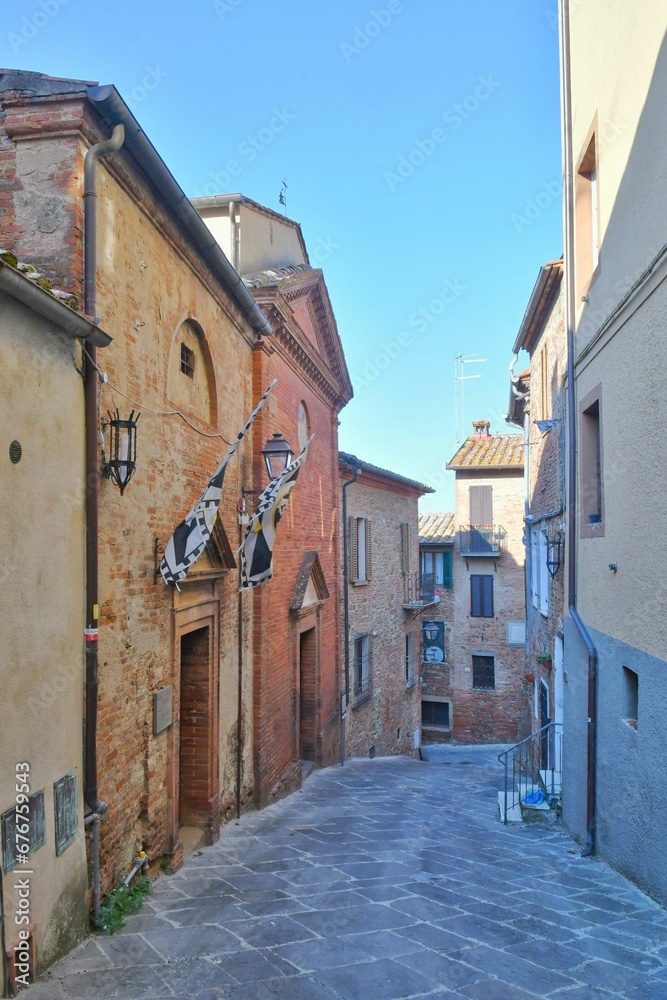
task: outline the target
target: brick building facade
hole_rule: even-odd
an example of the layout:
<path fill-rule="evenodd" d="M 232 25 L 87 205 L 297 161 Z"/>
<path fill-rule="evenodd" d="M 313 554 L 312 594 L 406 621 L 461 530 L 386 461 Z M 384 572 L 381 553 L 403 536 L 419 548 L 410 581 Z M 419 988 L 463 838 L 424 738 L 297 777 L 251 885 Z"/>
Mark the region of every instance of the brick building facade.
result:
<path fill-rule="evenodd" d="M 433 573 L 435 588 L 440 597 L 439 604 L 422 615 L 422 653 L 421 676 L 422 700 L 422 742 L 429 743 L 450 741 L 452 733 L 452 693 L 450 677 L 450 664 L 454 631 L 454 609 L 453 568 L 455 548 L 455 515 L 450 512 L 419 514 L 420 573 L 423 577 Z M 438 629 L 431 634 L 430 625 L 442 625 L 442 632 Z"/>
<path fill-rule="evenodd" d="M 123 123 L 126 137 L 121 149 L 98 162 L 96 311 L 114 341 L 102 360 L 107 379 L 98 389 L 99 423 L 108 411 L 139 409 L 137 471 L 122 497 L 109 479 L 87 484 L 99 492 L 99 680 L 97 750 L 100 798 L 109 805 L 101 824 L 101 873 L 104 892 L 126 874 L 137 851 L 180 865 L 184 836 L 215 840 L 221 822 L 250 800 L 262 802 L 298 783 L 298 650 L 317 675 L 312 753 L 324 763 L 338 754 L 338 510 L 337 413 L 352 393 L 322 274 L 304 265 L 290 289 L 260 282 L 253 292 L 272 315 L 273 329 L 115 90 L 28 73 L 1 73 L 0 183 L 1 243 L 30 260 L 42 273 L 83 297 L 84 266 L 83 167 L 85 151 Z M 296 450 L 304 421 L 316 437 L 278 533 L 274 580 L 241 599 L 243 640 L 240 657 L 238 581 L 234 554 L 239 533 L 237 507 L 243 488 L 262 488 L 260 452 L 266 439 L 281 429 Z M 226 470 L 218 521 L 206 550 L 178 588 L 166 587 L 156 572 L 160 551 L 198 496 L 273 377 L 279 384 Z M 86 494 L 86 483 L 73 466 L 73 489 Z M 316 655 L 300 637 L 303 630 L 316 636 Z M 35 696 L 48 698 L 50 680 L 43 677 Z M 81 675 L 71 678 L 72 698 L 79 698 Z M 311 570 L 301 593 L 300 583 L 306 564 Z M 156 694 L 167 714 L 156 711 Z"/>
<path fill-rule="evenodd" d="M 528 732 L 528 717 L 524 657 L 525 614 L 523 520 L 524 509 L 523 442 L 520 435 L 490 434 L 488 420 L 474 422 L 475 433 L 466 439 L 447 467 L 455 472 L 455 515 L 457 530 L 453 570 L 454 623 L 449 664 L 451 700 L 451 730 L 454 741 L 468 743 L 514 743 Z"/>
<path fill-rule="evenodd" d="M 345 726 L 345 756 L 382 756 L 399 753 L 414 754 L 420 745 L 421 708 L 420 679 L 422 608 L 418 585 L 418 499 L 432 488 L 364 462 L 347 453 L 340 453 L 341 504 L 345 487 L 346 535 L 348 573 L 341 585 L 347 589 L 348 612 L 347 637 L 349 682 Z M 345 614 L 343 620 L 343 650 L 345 646 Z"/>
<path fill-rule="evenodd" d="M 566 343 L 561 259 L 547 264 L 541 269 L 514 345 L 515 360 L 522 349 L 530 356 L 530 369 L 512 378 L 508 421 L 525 430 L 528 444 L 525 450 L 528 497 L 526 516 L 526 674 L 531 688 L 531 731 L 535 732 L 551 721 L 563 723 L 563 641 L 565 528 L 564 521 L 564 463 Z M 550 572 L 546 562 L 548 554 L 553 559 L 560 557 L 561 565 Z"/>
<path fill-rule="evenodd" d="M 300 786 L 302 760 L 324 765 L 336 760 L 340 751 L 340 620 L 338 490 L 338 414 L 353 393 L 332 308 L 322 271 L 311 267 L 300 225 L 243 196 L 221 196 L 197 199 L 193 202 L 223 249 L 233 255 L 243 277 L 272 326 L 272 336 L 257 339 L 253 353 L 253 375 L 256 397 L 275 378 L 278 382 L 256 422 L 252 487 L 261 488 L 264 462 L 259 451 L 273 431 L 281 431 L 296 454 L 312 434 L 315 435 L 275 540 L 273 580 L 254 591 L 253 676 L 253 758 L 255 801 L 261 806 Z"/>

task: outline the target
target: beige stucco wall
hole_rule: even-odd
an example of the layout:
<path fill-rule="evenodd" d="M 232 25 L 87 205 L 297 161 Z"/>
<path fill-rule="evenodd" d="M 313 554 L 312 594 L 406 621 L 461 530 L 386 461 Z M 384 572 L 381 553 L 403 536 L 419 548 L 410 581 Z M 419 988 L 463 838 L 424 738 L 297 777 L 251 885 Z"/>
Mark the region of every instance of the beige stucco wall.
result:
<path fill-rule="evenodd" d="M 664 96 L 667 91 L 667 60 L 664 56 L 667 9 L 664 4 L 633 0 L 609 4 L 608 0 L 571 0 L 571 51 L 573 106 L 572 149 L 576 165 L 594 123 L 598 142 L 598 172 L 600 235 L 600 273 L 589 290 L 589 304 L 577 302 L 578 319 L 577 350 L 581 349 L 666 241 L 667 209 L 664 198 L 658 195 L 663 186 L 667 154 L 664 143 Z M 637 239 L 637 218 L 641 218 L 641 239 Z"/>
<path fill-rule="evenodd" d="M 0 813 L 14 806 L 16 763 L 28 762 L 31 793 L 44 789 L 45 843 L 29 858 L 31 863 L 3 876 L 7 947 L 19 941 L 14 917 L 18 898 L 13 886 L 23 867 L 30 870 L 30 923 L 36 925 L 37 967 L 43 967 L 75 945 L 86 934 L 88 908 L 82 789 L 83 620 L 84 608 L 84 494 L 80 488 L 84 464 L 83 382 L 74 365 L 80 363 L 80 351 L 69 336 L 59 333 L 53 325 L 4 293 L 0 293 L 0 396 L 2 400 L 0 522 L 3 526 L 3 557 L 0 569 L 0 650 L 3 703 L 0 749 Z M 79 803 L 78 838 L 56 858 L 53 782 L 75 770 Z M 17 439 L 24 450 L 19 464 L 9 462 L 9 445 Z"/>
<path fill-rule="evenodd" d="M 235 260 L 232 245 L 232 230 L 229 217 L 230 207 L 234 209 L 239 220 L 238 273 L 245 274 L 273 267 L 281 267 L 306 263 L 303 247 L 294 224 L 264 213 L 248 203 L 235 203 L 234 206 L 224 206 L 218 209 L 201 209 L 201 216 L 230 261 Z"/>

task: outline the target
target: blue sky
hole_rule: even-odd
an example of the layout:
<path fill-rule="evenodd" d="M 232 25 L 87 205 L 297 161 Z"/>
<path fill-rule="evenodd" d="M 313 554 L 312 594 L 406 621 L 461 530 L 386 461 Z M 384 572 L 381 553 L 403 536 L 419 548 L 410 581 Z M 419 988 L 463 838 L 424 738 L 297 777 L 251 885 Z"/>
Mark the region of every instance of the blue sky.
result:
<path fill-rule="evenodd" d="M 3 16 L 0 62 L 5 66 L 115 84 L 187 194 L 239 191 L 276 210 L 283 176 L 288 183 L 288 214 L 301 223 L 312 260 L 323 267 L 356 393 L 341 415 L 340 446 L 363 459 L 435 486 L 438 492 L 422 502 L 424 510 L 451 509 L 454 483 L 444 467 L 455 451 L 455 355 L 487 358 L 465 371 L 482 377 L 465 382 L 465 427 L 478 418 L 490 418 L 492 431 L 506 432 L 511 348 L 540 266 L 561 254 L 560 151 L 556 0 L 336 0 L 332 3 L 312 0 L 206 0 L 100 4 L 89 0 L 31 0 L 10 6 Z M 231 160 L 240 166 L 235 176 L 227 169 Z"/>

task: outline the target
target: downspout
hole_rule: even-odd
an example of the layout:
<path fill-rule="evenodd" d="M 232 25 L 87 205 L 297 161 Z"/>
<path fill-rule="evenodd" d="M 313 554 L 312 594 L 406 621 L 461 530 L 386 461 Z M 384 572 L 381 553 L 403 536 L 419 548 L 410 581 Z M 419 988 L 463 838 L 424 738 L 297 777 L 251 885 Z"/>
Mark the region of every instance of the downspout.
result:
<path fill-rule="evenodd" d="M 86 510 L 86 625 L 85 629 L 86 663 L 85 775 L 85 800 L 93 814 L 103 815 L 109 806 L 99 799 L 97 765 L 98 639 L 98 493 L 99 473 L 97 348 L 89 343 L 85 366 Z M 96 319 L 97 223 L 97 201 L 96 164 L 99 159 L 119 150 L 124 141 L 124 127 L 120 124 L 114 128 L 111 138 L 88 148 L 84 163 L 84 312 Z"/>
<path fill-rule="evenodd" d="M 586 647 L 588 663 L 587 734 L 587 797 L 586 844 L 582 856 L 590 856 L 596 851 L 596 749 L 597 727 L 597 683 L 598 653 L 589 633 L 577 611 L 576 533 L 577 527 L 577 472 L 574 352 L 574 334 L 576 319 L 574 257 L 574 207 L 572 163 L 571 82 L 569 0 L 559 0 L 559 33 L 560 41 L 564 204 L 566 303 L 567 349 L 567 381 L 568 470 L 569 490 L 567 514 L 568 536 L 568 611 Z"/>
<path fill-rule="evenodd" d="M 360 469 L 357 465 L 354 471 L 354 477 L 344 482 L 342 488 L 342 506 L 343 564 L 344 628 L 344 693 L 344 705 L 346 709 L 349 704 L 350 690 L 349 622 L 349 569 L 347 511 L 347 489 L 359 479 Z M 345 763 L 345 715 L 341 698 L 341 766 Z"/>

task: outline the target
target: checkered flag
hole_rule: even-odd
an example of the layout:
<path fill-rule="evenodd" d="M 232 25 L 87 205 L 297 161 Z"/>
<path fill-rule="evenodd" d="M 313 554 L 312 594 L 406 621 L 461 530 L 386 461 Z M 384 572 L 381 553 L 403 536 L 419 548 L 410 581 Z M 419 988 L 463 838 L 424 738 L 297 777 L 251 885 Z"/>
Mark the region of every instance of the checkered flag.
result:
<path fill-rule="evenodd" d="M 165 584 L 173 583 L 178 588 L 178 583 L 185 578 L 190 568 L 203 552 L 210 537 L 217 517 L 222 491 L 222 485 L 226 467 L 266 400 L 276 382 L 274 379 L 238 435 L 199 499 L 186 517 L 177 527 L 167 546 L 159 568 Z"/>
<path fill-rule="evenodd" d="M 241 590 L 255 587 L 272 577 L 272 552 L 277 527 L 295 483 L 313 437 L 312 435 L 297 458 L 278 476 L 272 479 L 260 496 L 257 508 L 247 525 L 243 544 L 239 550 L 240 560 Z"/>

